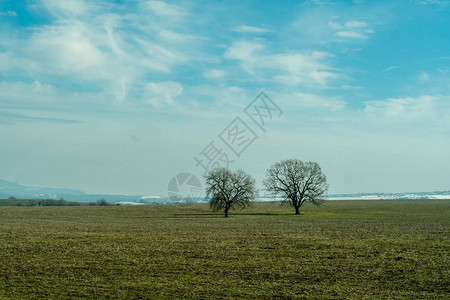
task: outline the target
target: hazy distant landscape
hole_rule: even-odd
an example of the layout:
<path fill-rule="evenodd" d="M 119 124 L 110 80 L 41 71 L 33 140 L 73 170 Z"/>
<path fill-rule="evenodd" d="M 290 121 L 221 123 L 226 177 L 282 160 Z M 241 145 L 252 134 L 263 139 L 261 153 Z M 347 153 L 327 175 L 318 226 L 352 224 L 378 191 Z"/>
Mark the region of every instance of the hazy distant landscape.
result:
<path fill-rule="evenodd" d="M 112 204 L 131 205 L 162 204 L 173 204 L 174 201 L 167 196 L 129 195 L 90 194 L 80 191 L 68 189 L 56 188 L 41 188 L 24 186 L 16 183 L 12 183 L 4 180 L 0 180 L 0 199 L 6 199 L 12 197 L 19 199 L 52 199 L 57 200 L 62 199 L 70 201 L 86 203 L 93 202 L 104 199 Z M 435 191 L 433 192 L 397 193 L 366 193 L 344 194 L 332 194 L 327 196 L 328 200 L 373 200 L 412 199 L 450 199 L 450 191 Z M 274 199 L 269 196 L 261 196 L 254 199 L 257 201 L 271 201 Z M 208 201 L 203 197 L 192 200 L 199 203 Z"/>

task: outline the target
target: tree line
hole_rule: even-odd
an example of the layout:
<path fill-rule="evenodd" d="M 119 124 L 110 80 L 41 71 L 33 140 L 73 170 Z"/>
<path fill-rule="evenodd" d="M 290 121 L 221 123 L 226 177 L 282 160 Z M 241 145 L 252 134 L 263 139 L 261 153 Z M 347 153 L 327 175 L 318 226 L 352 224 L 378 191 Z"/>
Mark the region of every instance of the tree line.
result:
<path fill-rule="evenodd" d="M 118 204 L 113 204 L 104 199 L 100 199 L 95 202 L 83 203 L 65 200 L 63 197 L 58 200 L 54 199 L 18 199 L 14 196 L 10 196 L 7 200 L 1 200 L 0 206 L 4 205 L 11 206 L 87 206 L 85 205 L 94 206 L 103 206 L 120 205 Z"/>
<path fill-rule="evenodd" d="M 327 193 L 328 187 L 327 179 L 319 164 L 315 162 L 306 162 L 296 159 L 288 159 L 274 164 L 266 171 L 265 178 L 263 182 L 264 189 L 269 196 L 276 197 L 281 197 L 282 203 L 291 206 L 295 209 L 295 214 L 300 214 L 300 209 L 305 203 L 309 202 L 316 205 L 322 204 L 324 200 L 323 196 Z M 247 208 L 258 194 L 256 186 L 256 181 L 253 177 L 242 170 L 232 171 L 225 168 L 217 168 L 210 171 L 205 175 L 206 187 L 206 195 L 209 200 L 210 208 L 214 211 L 223 211 L 227 218 L 230 210 Z"/>

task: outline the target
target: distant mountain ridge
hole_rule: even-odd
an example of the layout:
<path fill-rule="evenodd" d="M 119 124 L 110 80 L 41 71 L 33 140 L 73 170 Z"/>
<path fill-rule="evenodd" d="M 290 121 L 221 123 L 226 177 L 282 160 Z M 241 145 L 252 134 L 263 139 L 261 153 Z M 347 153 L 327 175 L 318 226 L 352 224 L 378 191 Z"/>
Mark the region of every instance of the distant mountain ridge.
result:
<path fill-rule="evenodd" d="M 38 187 L 34 187 L 21 185 L 17 183 L 7 181 L 0 179 L 0 194 L 7 194 L 11 196 L 27 196 L 34 195 L 32 196 L 45 195 L 63 194 L 78 195 L 86 195 L 87 193 L 78 190 L 65 188 Z"/>
<path fill-rule="evenodd" d="M 0 198 L 6 198 L 13 197 L 23 199 L 59 199 L 63 198 L 68 201 L 89 202 L 96 201 L 100 199 L 104 199 L 110 202 L 125 201 L 139 201 L 142 195 L 119 195 L 97 194 L 91 194 L 78 190 L 65 188 L 37 187 L 27 186 L 12 182 L 0 179 Z"/>
<path fill-rule="evenodd" d="M 12 182 L 0 179 L 0 199 L 5 199 L 11 197 L 23 199 L 59 199 L 63 198 L 68 201 L 87 202 L 91 202 L 103 199 L 113 203 L 122 203 L 126 205 L 137 204 L 174 203 L 167 197 L 141 195 L 123 195 L 101 194 L 91 194 L 75 189 L 43 187 L 44 188 L 27 186 Z M 357 199 L 375 200 L 379 199 L 383 200 L 396 199 L 450 199 L 450 191 L 435 191 L 433 192 L 392 193 L 364 193 L 342 194 L 331 194 L 326 198 L 330 200 Z M 256 201 L 268 201 L 272 198 L 263 196 L 257 197 Z M 204 198 L 197 198 L 197 202 L 205 202 Z"/>

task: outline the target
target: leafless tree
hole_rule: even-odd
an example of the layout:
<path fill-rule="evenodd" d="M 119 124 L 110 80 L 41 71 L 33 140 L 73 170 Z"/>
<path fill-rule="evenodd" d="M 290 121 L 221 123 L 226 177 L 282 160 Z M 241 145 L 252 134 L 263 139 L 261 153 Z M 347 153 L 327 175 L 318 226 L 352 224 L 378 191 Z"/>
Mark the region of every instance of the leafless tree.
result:
<path fill-rule="evenodd" d="M 219 211 L 223 210 L 225 214 L 225 217 L 228 217 L 228 213 L 230 209 L 242 209 L 250 205 L 257 194 L 256 181 L 249 175 L 242 170 L 238 170 L 233 172 L 225 168 L 217 168 L 212 170 L 205 176 L 206 184 L 206 196 L 210 198 L 210 208 L 214 211 Z"/>
<path fill-rule="evenodd" d="M 295 159 L 290 159 L 273 164 L 266 172 L 266 176 L 263 182 L 265 189 L 271 196 L 283 196 L 283 203 L 295 207 L 295 214 L 300 214 L 300 208 L 304 203 L 309 202 L 318 205 L 322 204 L 324 200 L 322 196 L 328 191 L 328 185 L 326 177 L 323 173 L 318 163 L 314 162 L 305 162 Z"/>

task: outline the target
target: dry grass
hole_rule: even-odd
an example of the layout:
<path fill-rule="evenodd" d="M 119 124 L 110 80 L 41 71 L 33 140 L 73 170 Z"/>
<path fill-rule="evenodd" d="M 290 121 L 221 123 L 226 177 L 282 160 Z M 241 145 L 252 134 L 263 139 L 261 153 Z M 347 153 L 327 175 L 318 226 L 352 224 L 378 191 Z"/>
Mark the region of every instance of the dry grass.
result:
<path fill-rule="evenodd" d="M 201 204 L 183 208 L 178 206 L 104 207 L 0 207 L 0 298 L 63 298 L 197 298 L 284 298 L 339 299 L 345 298 L 370 299 L 390 298 L 419 299 L 449 299 L 449 256 L 450 200 L 404 200 L 399 201 L 329 201 L 325 207 L 305 207 L 301 216 L 295 216 L 292 209 L 272 203 L 259 203 L 247 210 L 233 213 L 228 219 L 209 211 L 207 205 Z"/>

